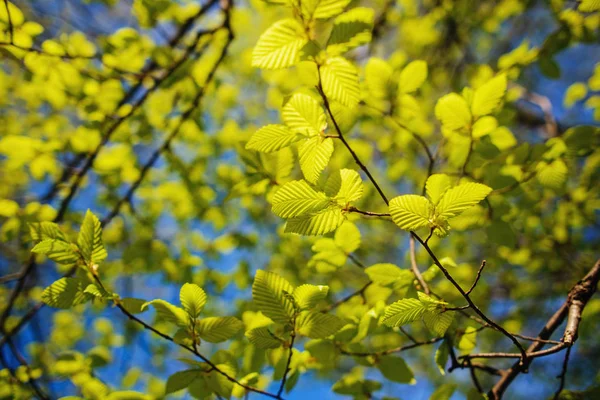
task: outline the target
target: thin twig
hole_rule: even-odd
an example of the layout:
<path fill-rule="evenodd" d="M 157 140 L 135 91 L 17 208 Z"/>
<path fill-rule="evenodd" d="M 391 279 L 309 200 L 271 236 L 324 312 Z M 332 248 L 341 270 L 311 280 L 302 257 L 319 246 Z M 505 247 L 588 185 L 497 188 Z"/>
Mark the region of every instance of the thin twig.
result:
<path fill-rule="evenodd" d="M 374 282 L 370 281 L 367 283 L 362 287 L 358 290 L 339 300 L 325 308 L 320 312 L 324 312 L 322 313 L 328 312 L 336 308 L 355 297 L 363 295 L 365 291 L 369 286 L 373 284 L 373 283 Z"/>
<path fill-rule="evenodd" d="M 431 293 L 428 285 L 425 281 L 419 269 L 416 260 L 415 240 L 411 235 L 409 238 L 409 243 L 410 249 L 409 249 L 411 264 L 411 269 L 423 291 L 425 293 L 428 295 Z"/>
<path fill-rule="evenodd" d="M 475 279 L 472 285 L 466 293 L 468 295 L 473 291 L 477 284 L 481 276 L 483 270 L 486 265 L 486 260 L 483 260 L 477 272 L 476 278 Z"/>
<path fill-rule="evenodd" d="M 568 367 L 571 351 L 573 346 L 569 346 L 566 351 L 562 366 L 561 374 L 557 377 L 560 381 L 559 387 L 555 393 L 554 398 L 554 400 L 558 400 L 563 389 L 564 389 Z"/>
<path fill-rule="evenodd" d="M 427 345 L 433 344 L 443 340 L 443 336 L 425 341 L 421 342 L 417 342 L 399 347 L 387 350 L 375 352 L 357 352 L 347 351 L 341 348 L 339 348 L 341 354 L 349 356 L 360 357 L 379 357 L 391 354 L 400 352 L 422 346 Z"/>
<path fill-rule="evenodd" d="M 290 368 L 292 358 L 293 354 L 293 348 L 296 335 L 294 330 L 292 330 L 289 348 L 289 353 L 287 361 L 285 370 L 277 393 L 277 399 L 282 399 L 282 394 L 285 387 L 286 381 L 289 373 L 291 369 Z M 295 326 L 295 317 L 293 323 L 292 321 L 292 326 Z"/>

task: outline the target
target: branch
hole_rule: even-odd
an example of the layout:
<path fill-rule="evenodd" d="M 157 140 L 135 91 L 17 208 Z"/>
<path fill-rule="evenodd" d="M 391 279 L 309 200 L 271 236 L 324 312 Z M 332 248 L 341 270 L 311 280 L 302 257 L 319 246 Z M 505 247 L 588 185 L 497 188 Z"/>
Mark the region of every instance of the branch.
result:
<path fill-rule="evenodd" d="M 410 251 L 411 269 L 423 291 L 428 295 L 431 293 L 428 285 L 425 281 L 417 265 L 416 258 L 415 239 L 410 235 L 409 241 Z"/>
<path fill-rule="evenodd" d="M 438 337 L 426 341 L 418 342 L 387 350 L 376 352 L 357 352 L 347 351 L 343 349 L 338 346 L 341 354 L 349 356 L 360 357 L 379 357 L 391 354 L 400 352 L 422 346 L 427 345 L 433 344 L 443 340 L 443 337 Z"/>
<path fill-rule="evenodd" d="M 560 375 L 556 378 L 560 379 L 560 382 L 559 387 L 555 393 L 554 398 L 554 400 L 558 400 L 563 389 L 564 389 L 567 371 L 568 369 L 568 364 L 570 357 L 572 346 L 569 346 L 566 351 L 562 366 L 562 369 Z"/>
<path fill-rule="evenodd" d="M 476 278 L 475 279 L 472 285 L 466 293 L 468 295 L 473 291 L 477 284 L 481 276 L 483 270 L 486 265 L 486 260 L 483 260 L 477 272 Z"/>
<path fill-rule="evenodd" d="M 355 297 L 360 295 L 362 296 L 367 288 L 374 282 L 370 281 L 358 290 L 339 300 L 325 308 L 320 312 L 326 313 L 336 308 Z"/>
<path fill-rule="evenodd" d="M 289 348 L 289 353 L 284 374 L 281 381 L 277 394 L 277 399 L 282 400 L 282 395 L 288 375 L 291 369 L 290 368 L 292 358 L 293 354 L 293 348 L 296 335 L 295 330 L 292 330 L 291 334 L 291 338 Z M 292 324 L 295 328 L 295 317 Z"/>
<path fill-rule="evenodd" d="M 581 281 L 576 284 L 569 292 L 565 302 L 552 316 L 540 332 L 538 337 L 544 340 L 549 339 L 553 333 L 562 323 L 567 318 L 567 323 L 563 337 L 564 346 L 570 347 L 577 338 L 577 333 L 583 310 L 589 300 L 595 292 L 600 278 L 600 258 Z M 518 365 L 513 365 L 506 373 L 496 384 L 489 393 L 492 399 L 500 399 L 508 387 L 521 371 Z M 542 348 L 544 343 L 538 341 L 531 344 L 527 351 L 534 352 Z M 531 361 L 528 361 L 524 367 L 528 367 Z"/>
<path fill-rule="evenodd" d="M 379 213 L 368 211 L 361 210 L 353 206 L 352 206 L 347 209 L 348 212 L 352 212 L 371 217 L 389 217 L 392 216 L 388 213 Z"/>

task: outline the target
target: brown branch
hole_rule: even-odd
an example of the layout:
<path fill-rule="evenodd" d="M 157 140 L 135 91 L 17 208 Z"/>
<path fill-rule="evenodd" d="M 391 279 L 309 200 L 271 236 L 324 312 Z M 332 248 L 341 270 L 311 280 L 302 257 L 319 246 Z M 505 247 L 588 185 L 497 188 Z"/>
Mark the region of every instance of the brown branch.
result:
<path fill-rule="evenodd" d="M 400 352 L 422 346 L 427 345 L 433 344 L 443 340 L 443 337 L 438 337 L 426 341 L 418 342 L 387 350 L 375 352 L 357 352 L 347 351 L 343 349 L 338 346 L 341 354 L 349 356 L 358 357 L 379 357 L 391 354 Z"/>
<path fill-rule="evenodd" d="M 291 333 L 291 338 L 289 346 L 289 353 L 287 361 L 285 370 L 277 393 L 277 399 L 282 400 L 282 395 L 287 379 L 289 373 L 291 369 L 290 367 L 293 354 L 293 348 L 296 335 L 295 331 L 295 327 L 296 321 L 294 317 L 292 324 L 294 328 Z"/>
<path fill-rule="evenodd" d="M 568 368 L 568 365 L 572 348 L 572 346 L 569 346 L 566 351 L 562 366 L 561 374 L 557 377 L 560 381 L 559 387 L 555 393 L 554 398 L 554 400 L 559 400 L 560 395 L 565 386 L 566 377 Z"/>
<path fill-rule="evenodd" d="M 338 307 L 344 303 L 359 295 L 362 296 L 367 288 L 374 282 L 370 281 L 358 290 L 339 300 L 325 308 L 320 312 L 326 313 Z"/>
<path fill-rule="evenodd" d="M 392 216 L 388 213 L 379 213 L 368 211 L 361 210 L 353 206 L 352 206 L 347 209 L 348 212 L 352 212 L 371 217 L 389 217 Z"/>
<path fill-rule="evenodd" d="M 600 259 L 599 259 L 585 277 L 574 286 L 569 292 L 565 302 L 552 316 L 547 322 L 538 335 L 539 338 L 545 340 L 550 338 L 553 333 L 562 323 L 567 318 L 567 323 L 563 337 L 563 341 L 566 347 L 570 347 L 577 338 L 578 329 L 584 307 L 595 292 L 600 278 Z M 509 386 L 520 373 L 522 369 L 517 365 L 513 365 L 499 381 L 494 386 L 489 393 L 491 399 L 500 399 Z M 527 351 L 530 352 L 535 352 L 542 348 L 544 343 L 538 341 L 531 344 Z M 528 367 L 531 361 L 528 361 L 524 367 Z"/>
<path fill-rule="evenodd" d="M 483 260 L 477 272 L 476 278 L 475 279 L 472 285 L 466 293 L 468 295 L 474 290 L 481 276 L 483 270 L 486 265 L 486 260 Z"/>
<path fill-rule="evenodd" d="M 415 242 L 414 238 L 410 235 L 409 239 L 411 267 L 412 271 L 420 285 L 423 291 L 428 295 L 431 293 L 430 289 L 428 285 L 425 281 L 418 267 L 416 260 L 416 255 Z"/>

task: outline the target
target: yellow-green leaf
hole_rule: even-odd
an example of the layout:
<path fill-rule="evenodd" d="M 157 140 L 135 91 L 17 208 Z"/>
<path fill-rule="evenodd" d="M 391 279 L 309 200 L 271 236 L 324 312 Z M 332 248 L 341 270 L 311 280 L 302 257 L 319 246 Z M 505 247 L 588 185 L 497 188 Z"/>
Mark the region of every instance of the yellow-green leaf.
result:
<path fill-rule="evenodd" d="M 294 132 L 310 137 L 321 134 L 325 129 L 327 125 L 326 117 L 324 111 L 317 101 L 310 96 L 302 93 L 294 93 L 285 103 L 282 109 L 282 118 L 285 124 Z"/>
<path fill-rule="evenodd" d="M 41 297 L 43 302 L 48 305 L 55 308 L 67 309 L 86 302 L 92 298 L 92 295 L 84 292 L 89 282 L 82 279 L 65 277 L 56 281 L 45 289 L 42 293 Z"/>
<path fill-rule="evenodd" d="M 253 344 L 257 347 L 263 349 L 272 349 L 280 347 L 282 345 L 282 341 L 278 339 L 269 331 L 267 327 L 260 327 L 258 328 L 252 329 L 246 332 L 245 335 L 249 340 Z"/>
<path fill-rule="evenodd" d="M 173 323 L 179 326 L 183 327 L 189 325 L 189 316 L 183 309 L 171 304 L 164 300 L 160 299 L 156 299 L 145 303 L 142 305 L 141 310 L 145 310 L 151 304 L 156 310 L 158 319 Z"/>
<path fill-rule="evenodd" d="M 327 337 L 336 333 L 345 325 L 344 321 L 335 315 L 318 312 L 303 311 L 297 318 L 296 326 L 298 333 L 313 339 L 319 339 Z"/>
<path fill-rule="evenodd" d="M 315 307 L 318 303 L 326 298 L 328 293 L 329 287 L 324 285 L 315 285 L 305 284 L 298 287 L 294 290 L 293 295 L 299 308 L 302 310 L 311 309 Z"/>
<path fill-rule="evenodd" d="M 253 301 L 259 310 L 266 316 L 275 322 L 285 324 L 290 323 L 294 314 L 294 308 L 292 303 L 285 294 L 286 293 L 291 295 L 294 289 L 290 283 L 279 275 L 261 270 L 257 270 L 252 288 L 252 293 Z"/>
<path fill-rule="evenodd" d="M 204 290 L 195 284 L 189 283 L 185 283 L 180 290 L 180 301 L 184 310 L 186 311 L 191 318 L 197 318 L 203 309 L 205 305 L 207 300 L 207 296 Z"/>
<path fill-rule="evenodd" d="M 318 2 L 315 9 L 313 13 L 313 17 L 317 19 L 326 19 L 337 15 L 341 13 L 345 7 L 349 4 L 351 0 L 317 0 Z"/>
<path fill-rule="evenodd" d="M 415 91 L 420 88 L 427 78 L 428 72 L 427 63 L 422 60 L 417 60 L 410 63 L 404 68 L 400 74 L 399 81 L 399 91 L 402 93 L 411 93 Z"/>
<path fill-rule="evenodd" d="M 330 207 L 313 214 L 309 214 L 289 219 L 286 224 L 285 232 L 311 236 L 318 235 L 322 235 L 333 231 L 344 222 L 344 216 L 342 210 L 336 206 L 330 206 Z"/>
<path fill-rule="evenodd" d="M 316 191 L 305 181 L 291 181 L 279 188 L 273 197 L 272 204 L 273 204 L 272 211 L 277 215 L 283 218 L 289 218 L 299 216 L 304 214 L 321 210 L 327 207 L 331 201 L 324 193 Z"/>
<path fill-rule="evenodd" d="M 252 66 L 264 69 L 278 69 L 288 67 L 296 64 L 299 60 L 300 50 L 307 42 L 302 25 L 294 19 L 288 18 L 276 22 L 261 35 L 253 51 L 252 58 Z"/>
<path fill-rule="evenodd" d="M 489 187 L 482 184 L 471 182 L 466 182 L 450 189 L 445 192 L 435 209 L 435 214 L 445 219 L 447 219 L 458 215 L 475 205 L 485 198 L 493 190 Z"/>
<path fill-rule="evenodd" d="M 254 133 L 246 144 L 245 148 L 249 150 L 254 150 L 266 153 L 272 153 L 288 146 L 300 138 L 294 131 L 283 125 L 276 125 L 274 124 L 263 127 Z"/>
<path fill-rule="evenodd" d="M 426 186 L 426 193 L 430 200 L 433 205 L 437 205 L 439 201 L 446 192 L 451 186 L 451 180 L 449 176 L 444 174 L 433 174 L 427 179 Z"/>
<path fill-rule="evenodd" d="M 33 247 L 31 251 L 38 254 L 43 254 L 52 260 L 60 264 L 66 264 L 66 265 L 75 263 L 79 257 L 72 247 L 71 244 L 61 240 L 49 239 L 43 240 Z"/>
<path fill-rule="evenodd" d="M 341 169 L 331 174 L 325 185 L 325 193 L 330 197 L 337 201 L 340 205 L 344 206 L 348 203 L 356 201 L 362 197 L 364 189 L 360 175 L 357 171 L 349 169 Z"/>
<path fill-rule="evenodd" d="M 428 309 L 422 302 L 414 298 L 409 298 L 400 300 L 390 305 L 386 309 L 382 322 L 386 325 L 392 327 L 398 327 L 420 319 Z"/>
<path fill-rule="evenodd" d="M 102 230 L 100 222 L 96 216 L 89 210 L 87 211 L 79 233 L 77 242 L 81 253 L 84 259 L 90 264 L 98 264 L 108 256 L 102 241 Z"/>
<path fill-rule="evenodd" d="M 408 230 L 414 230 L 429 225 L 432 212 L 432 205 L 428 199 L 422 196 L 416 195 L 404 195 L 393 198 L 390 202 L 389 209 L 393 220 L 401 229 Z"/>
<path fill-rule="evenodd" d="M 435 116 L 441 121 L 444 128 L 451 130 L 459 130 L 467 127 L 471 122 L 471 113 L 468 105 L 465 99 L 456 93 L 450 93 L 439 99 L 435 108 Z"/>
<path fill-rule="evenodd" d="M 197 334 L 204 340 L 211 343 L 217 343 L 225 341 L 234 336 L 243 326 L 242 322 L 234 317 L 229 316 L 225 317 L 210 317 L 204 318 L 197 322 Z"/>
<path fill-rule="evenodd" d="M 319 178 L 321 173 L 325 168 L 329 162 L 334 150 L 333 140 L 330 138 L 322 138 L 320 135 L 304 140 L 299 149 L 299 160 L 301 169 L 306 180 L 311 183 L 316 183 Z"/>
<path fill-rule="evenodd" d="M 321 77 L 323 90 L 325 94 L 329 99 L 338 101 L 342 104 L 349 107 L 353 107 L 357 105 L 360 99 L 360 91 L 357 72 L 355 67 L 347 60 L 341 57 L 335 57 L 327 60 L 326 64 L 321 69 Z"/>
<path fill-rule="evenodd" d="M 330 56 L 339 55 L 359 46 L 370 42 L 372 34 L 374 18 L 374 12 L 371 8 L 357 7 L 338 16 L 334 21 L 334 26 L 328 41 L 326 51 Z"/>
<path fill-rule="evenodd" d="M 499 74 L 476 89 L 473 95 L 473 101 L 471 107 L 471 109 L 473 116 L 478 117 L 492 113 L 498 106 L 506 91 L 507 85 L 506 74 Z"/>

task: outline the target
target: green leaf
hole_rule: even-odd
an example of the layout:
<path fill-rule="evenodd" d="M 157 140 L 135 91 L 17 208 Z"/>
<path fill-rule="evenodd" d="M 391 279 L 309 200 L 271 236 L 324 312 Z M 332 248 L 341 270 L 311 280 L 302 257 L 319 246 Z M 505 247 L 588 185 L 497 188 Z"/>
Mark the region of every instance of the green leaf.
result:
<path fill-rule="evenodd" d="M 299 160 L 301 169 L 306 180 L 311 183 L 316 183 L 321 173 L 325 168 L 329 162 L 334 150 L 333 140 L 330 138 L 323 138 L 319 136 L 316 136 L 306 140 L 299 148 Z"/>
<path fill-rule="evenodd" d="M 258 328 L 252 329 L 246 332 L 245 335 L 249 340 L 253 344 L 257 347 L 263 349 L 271 349 L 278 348 L 282 345 L 282 341 L 278 339 L 271 333 L 267 327 L 260 327 Z"/>
<path fill-rule="evenodd" d="M 284 125 L 268 125 L 255 132 L 247 143 L 245 147 L 248 150 L 254 150 L 265 153 L 271 153 L 286 147 L 295 142 L 299 138 L 297 134 Z"/>
<path fill-rule="evenodd" d="M 439 99 L 435 107 L 435 116 L 441 121 L 444 128 L 451 130 L 460 130 L 468 127 L 471 123 L 471 113 L 468 105 L 465 99 L 456 93 L 450 93 Z"/>
<path fill-rule="evenodd" d="M 361 241 L 361 235 L 359 230 L 356 225 L 350 222 L 346 221 L 336 231 L 334 237 L 334 241 L 335 245 L 341 249 L 345 254 L 349 254 L 355 251 L 360 247 Z"/>
<path fill-rule="evenodd" d="M 203 289 L 198 286 L 198 285 L 190 283 L 185 283 L 180 290 L 180 301 L 183 308 L 188 314 L 192 318 L 197 318 L 203 309 L 205 305 L 207 300 L 207 296 Z"/>
<path fill-rule="evenodd" d="M 399 357 L 385 356 L 380 359 L 377 365 L 383 376 L 391 381 L 401 383 L 413 384 L 417 382 L 416 381 L 412 372 L 403 359 Z"/>
<path fill-rule="evenodd" d="M 189 370 L 179 371 L 169 376 L 166 385 L 165 394 L 170 394 L 188 387 L 194 380 L 198 379 L 202 379 L 203 370 L 198 369 L 191 369 Z"/>
<path fill-rule="evenodd" d="M 307 42 L 303 27 L 300 23 L 293 19 L 287 18 L 276 22 L 261 35 L 253 51 L 252 58 L 252 66 L 264 69 L 278 69 L 288 67 L 296 64 L 299 59 L 300 50 Z"/>
<path fill-rule="evenodd" d="M 391 263 L 379 263 L 366 268 L 365 272 L 372 281 L 382 286 L 388 286 L 400 280 L 404 281 L 408 280 L 410 283 L 414 278 L 412 271 L 404 270 Z"/>
<path fill-rule="evenodd" d="M 393 69 L 387 62 L 382 59 L 373 57 L 369 59 L 365 67 L 365 80 L 369 94 L 369 95 L 378 100 L 384 100 L 389 99 L 394 92 L 395 84 L 393 80 Z"/>
<path fill-rule="evenodd" d="M 51 307 L 63 309 L 67 309 L 86 302 L 90 300 L 93 296 L 90 294 L 84 292 L 89 283 L 89 282 L 79 278 L 70 278 L 66 277 L 58 280 L 53 283 L 44 290 L 41 296 L 43 302 Z"/>
<path fill-rule="evenodd" d="M 470 353 L 476 347 L 477 339 L 477 329 L 473 327 L 468 326 L 465 330 L 458 344 L 458 348 L 465 354 Z"/>
<path fill-rule="evenodd" d="M 600 10 L 600 0 L 582 0 L 578 7 L 578 11 L 585 12 L 594 12 Z"/>
<path fill-rule="evenodd" d="M 449 176 L 444 174 L 433 174 L 427 179 L 426 186 L 426 191 L 427 195 L 430 199 L 433 205 L 437 205 L 442 197 L 451 186 L 451 180 Z"/>
<path fill-rule="evenodd" d="M 343 223 L 345 219 L 342 211 L 338 206 L 333 206 L 313 214 L 304 215 L 299 217 L 295 217 L 287 220 L 285 232 L 311 236 L 318 235 L 322 235 L 333 231 Z"/>
<path fill-rule="evenodd" d="M 485 116 L 480 118 L 473 124 L 472 131 L 472 136 L 474 139 L 478 139 L 484 136 L 488 135 L 492 132 L 498 127 L 498 123 L 495 117 L 489 116 Z"/>
<path fill-rule="evenodd" d="M 66 237 L 57 224 L 50 222 L 42 222 L 38 223 L 29 223 L 30 235 L 33 241 L 39 242 L 47 239 L 68 242 Z"/>
<path fill-rule="evenodd" d="M 314 308 L 318 303 L 326 298 L 328 293 L 329 287 L 322 285 L 315 285 L 305 284 L 296 288 L 293 293 L 295 299 L 298 306 L 301 310 L 310 309 Z"/>
<path fill-rule="evenodd" d="M 155 397 L 139 392 L 133 391 L 127 390 L 129 391 L 116 391 L 112 392 L 104 397 L 102 397 L 106 400 L 151 400 Z"/>
<path fill-rule="evenodd" d="M 60 240 L 50 239 L 43 240 L 33 247 L 31 251 L 38 254 L 43 254 L 52 260 L 60 264 L 73 264 L 78 260 L 79 256 L 74 250 L 71 244 Z"/>
<path fill-rule="evenodd" d="M 417 60 L 408 64 L 402 71 L 399 78 L 399 89 L 400 93 L 411 93 L 415 91 L 421 87 L 427 78 L 428 72 L 427 63 L 421 60 Z"/>
<path fill-rule="evenodd" d="M 241 321 L 234 317 L 229 316 L 227 317 L 212 317 L 204 318 L 197 322 L 197 332 L 199 336 L 207 342 L 216 343 L 222 342 L 227 340 L 234 336 L 242 327 L 243 325 Z"/>
<path fill-rule="evenodd" d="M 536 167 L 536 179 L 545 187 L 552 189 L 560 189 L 565 184 L 568 174 L 568 167 L 562 159 L 557 159 L 551 162 L 541 161 Z"/>
<path fill-rule="evenodd" d="M 382 321 L 385 325 L 392 327 L 398 327 L 420 319 L 424 313 L 428 311 L 428 307 L 417 299 L 411 298 L 400 300 L 388 306 L 385 311 L 385 314 Z"/>
<path fill-rule="evenodd" d="M 325 193 L 330 197 L 337 201 L 341 206 L 345 206 L 349 203 L 359 200 L 363 195 L 364 187 L 359 173 L 354 170 L 348 169 L 343 169 L 336 171 L 330 175 L 325 185 Z"/>
<path fill-rule="evenodd" d="M 371 8 L 357 7 L 338 16 L 334 21 L 334 25 L 328 41 L 326 51 L 330 56 L 339 55 L 359 46 L 370 42 L 372 34 L 374 19 L 374 12 Z"/>
<path fill-rule="evenodd" d="M 327 60 L 326 64 L 320 69 L 323 90 L 328 99 L 335 100 L 348 107 L 353 107 L 357 105 L 360 99 L 360 91 L 357 72 L 355 67 L 348 61 L 341 57 L 335 57 Z"/>
<path fill-rule="evenodd" d="M 454 313 L 449 311 L 445 312 L 441 312 L 441 310 L 434 311 L 429 311 L 424 313 L 423 316 L 424 323 L 431 332 L 441 338 L 444 335 L 451 324 L 454 318 Z"/>
<path fill-rule="evenodd" d="M 390 202 L 389 209 L 394 223 L 404 230 L 414 230 L 429 225 L 433 207 L 426 197 L 415 195 L 404 195 L 393 198 Z"/>
<path fill-rule="evenodd" d="M 77 243 L 83 257 L 89 265 L 97 264 L 103 261 L 108 256 L 102 241 L 102 229 L 101 224 L 97 217 L 88 209 L 85 216 L 78 236 Z"/>
<path fill-rule="evenodd" d="M 507 80 L 505 74 L 499 74 L 476 89 L 473 96 L 473 100 L 471 105 L 471 109 L 473 116 L 478 117 L 492 113 L 498 106 L 503 98 L 507 88 Z"/>
<path fill-rule="evenodd" d="M 303 311 L 305 312 L 300 313 L 296 321 L 297 332 L 313 339 L 321 339 L 334 334 L 340 330 L 346 323 L 338 317 L 334 315 L 318 312 Z"/>
<path fill-rule="evenodd" d="M 130 313 L 133 314 L 137 314 L 141 313 L 145 311 L 146 310 L 142 308 L 145 303 L 145 300 L 136 298 L 123 298 L 119 300 L 120 304 Z"/>
<path fill-rule="evenodd" d="M 176 325 L 184 327 L 189 325 L 189 317 L 187 313 L 183 309 L 169 303 L 161 299 L 157 299 L 147 302 L 142 305 L 141 310 L 144 311 L 151 304 L 156 310 L 158 319 L 176 324 Z"/>
<path fill-rule="evenodd" d="M 437 366 L 442 376 L 446 375 L 446 365 L 448 361 L 449 357 L 449 344 L 445 341 L 443 341 L 436 351 L 434 359 Z"/>
<path fill-rule="evenodd" d="M 487 197 L 487 195 L 493 190 L 489 187 L 482 184 L 471 182 L 466 182 L 450 189 L 445 192 L 435 209 L 436 215 L 446 219 L 456 216 L 475 205 Z"/>
<path fill-rule="evenodd" d="M 450 383 L 446 383 L 441 385 L 434 391 L 429 400 L 450 400 L 450 399 L 454 393 L 458 385 Z"/>
<path fill-rule="evenodd" d="M 275 322 L 286 324 L 290 323 L 294 314 L 294 308 L 292 302 L 286 297 L 285 293 L 291 294 L 294 289 L 288 281 L 276 274 L 261 270 L 257 270 L 252 288 L 252 294 L 253 300 L 259 310 L 266 316 Z"/>
<path fill-rule="evenodd" d="M 307 182 L 303 181 L 292 181 L 285 184 L 277 190 L 272 200 L 272 211 L 277 215 L 283 218 L 290 218 L 322 210 L 327 207 L 331 201 L 324 193 L 314 190 Z"/>
<path fill-rule="evenodd" d="M 310 137 L 319 135 L 326 129 L 327 123 L 325 114 L 322 108 L 318 102 L 310 96 L 302 93 L 295 93 L 286 101 L 282 109 L 282 118 L 285 124 L 294 132 Z"/>
<path fill-rule="evenodd" d="M 313 13 L 313 17 L 317 19 L 326 19 L 337 15 L 341 13 L 345 7 L 349 4 L 351 0 L 319 0 Z"/>

